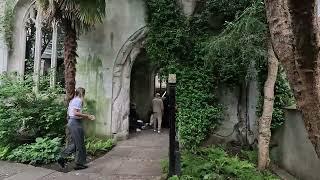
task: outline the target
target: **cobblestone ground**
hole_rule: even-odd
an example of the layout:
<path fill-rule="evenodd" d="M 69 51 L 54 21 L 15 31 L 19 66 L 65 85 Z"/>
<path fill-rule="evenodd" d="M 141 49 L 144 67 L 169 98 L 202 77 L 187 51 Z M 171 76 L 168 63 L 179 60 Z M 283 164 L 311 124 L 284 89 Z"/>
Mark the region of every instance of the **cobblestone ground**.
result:
<path fill-rule="evenodd" d="M 119 142 L 114 149 L 104 156 L 88 164 L 90 168 L 80 171 L 74 171 L 67 173 L 63 173 L 51 170 L 25 165 L 13 163 L 0 162 L 0 180 L 152 180 L 161 178 L 161 170 L 160 161 L 167 157 L 168 149 L 168 132 L 166 131 L 160 134 L 155 133 L 150 130 L 146 130 L 139 133 L 134 134 L 127 140 Z"/>

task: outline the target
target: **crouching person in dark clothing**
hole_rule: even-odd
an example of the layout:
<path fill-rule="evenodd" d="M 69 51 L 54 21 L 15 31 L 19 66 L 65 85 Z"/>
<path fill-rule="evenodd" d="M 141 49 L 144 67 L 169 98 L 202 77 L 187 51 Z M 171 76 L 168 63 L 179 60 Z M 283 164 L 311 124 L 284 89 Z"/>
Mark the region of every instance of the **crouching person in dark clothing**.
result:
<path fill-rule="evenodd" d="M 83 120 L 95 120 L 95 117 L 93 115 L 83 114 L 82 111 L 83 105 L 83 101 L 85 94 L 85 89 L 80 87 L 76 90 L 75 95 L 75 97 L 70 101 L 68 109 L 68 118 L 69 116 L 67 127 L 71 135 L 71 143 L 62 151 L 58 160 L 58 164 L 62 167 L 60 168 L 65 168 L 66 162 L 66 158 L 71 155 L 71 154 L 76 153 L 76 159 L 75 157 L 76 165 L 75 170 L 78 170 L 87 168 L 86 163 L 86 151 L 84 139 L 84 131 L 82 123 Z"/>

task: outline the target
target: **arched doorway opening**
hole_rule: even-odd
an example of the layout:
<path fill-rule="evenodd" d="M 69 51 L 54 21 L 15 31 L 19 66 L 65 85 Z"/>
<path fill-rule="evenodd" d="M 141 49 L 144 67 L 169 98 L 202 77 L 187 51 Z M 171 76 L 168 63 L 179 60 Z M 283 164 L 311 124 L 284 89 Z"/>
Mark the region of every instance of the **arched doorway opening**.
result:
<path fill-rule="evenodd" d="M 149 75 L 143 78 L 140 78 L 141 82 L 130 81 L 136 76 L 137 71 L 135 67 L 139 67 L 143 69 L 146 64 L 142 63 L 147 61 L 146 53 L 144 48 L 147 31 L 146 27 L 142 27 L 129 37 L 118 52 L 113 69 L 112 101 L 111 129 L 113 134 L 116 138 L 127 138 L 129 134 L 129 126 L 130 104 L 130 99 L 134 99 L 137 97 L 132 97 L 131 95 L 138 91 L 137 88 L 132 90 L 131 88 L 139 85 L 140 84 L 145 83 L 145 79 L 149 79 L 147 85 L 141 85 L 149 87 L 144 90 L 148 94 L 140 93 L 139 98 L 144 96 L 147 100 L 139 101 L 141 111 L 146 111 L 141 113 L 147 123 L 149 119 L 151 107 L 151 99 L 153 98 L 155 91 L 155 70 L 157 69 L 153 68 L 152 73 L 148 72 Z M 146 110 L 149 105 L 150 111 Z M 131 90 L 134 93 L 130 93 Z"/>
<path fill-rule="evenodd" d="M 148 60 L 145 49 L 142 49 L 138 56 L 136 58 L 132 67 L 131 73 L 130 86 L 130 105 L 129 124 L 130 130 L 135 130 L 135 120 L 140 120 L 145 123 L 149 122 L 150 117 L 152 109 L 151 110 L 152 104 L 151 104 L 154 94 L 155 90 L 154 81 L 154 69 L 152 63 Z"/>

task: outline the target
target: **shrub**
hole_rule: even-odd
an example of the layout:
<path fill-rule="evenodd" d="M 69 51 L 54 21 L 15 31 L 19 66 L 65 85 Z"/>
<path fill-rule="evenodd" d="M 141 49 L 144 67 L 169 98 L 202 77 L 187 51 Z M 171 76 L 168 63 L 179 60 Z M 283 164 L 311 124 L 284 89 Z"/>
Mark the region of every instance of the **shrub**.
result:
<path fill-rule="evenodd" d="M 11 148 L 8 146 L 2 146 L 4 147 L 0 147 L 0 160 L 6 160 L 8 155 L 9 155 L 10 151 Z"/>
<path fill-rule="evenodd" d="M 5 146 L 9 144 L 18 145 L 22 142 L 30 141 L 31 142 L 37 137 L 50 136 L 55 137 L 64 135 L 64 130 L 66 110 L 62 102 L 58 101 L 60 95 L 59 95 L 57 90 L 47 90 L 38 95 L 34 94 L 32 90 L 32 81 L 29 77 L 22 81 L 17 77 L 4 76 L 0 79 L 1 83 L 0 84 L 0 144 Z"/>
<path fill-rule="evenodd" d="M 98 153 L 108 152 L 109 151 L 113 148 L 115 144 L 114 140 L 110 139 L 104 139 L 93 137 L 86 139 L 86 149 L 88 153 L 94 156 L 98 155 Z"/>
<path fill-rule="evenodd" d="M 52 139 L 46 138 L 37 138 L 35 143 L 22 145 L 12 151 L 8 157 L 8 160 L 10 160 L 23 163 L 36 164 L 47 164 L 51 162 L 55 162 L 59 156 L 61 144 L 61 138 L 56 138 Z"/>
<path fill-rule="evenodd" d="M 226 179 L 251 180 L 274 180 L 279 179 L 269 172 L 261 172 L 256 169 L 255 164 L 245 161 L 240 160 L 238 157 L 232 157 L 228 156 L 226 152 L 221 148 L 212 147 L 208 148 L 202 148 L 198 150 L 195 154 L 188 152 L 184 152 L 182 156 L 182 176 L 179 178 L 183 180 L 192 179 L 201 179 L 210 180 L 217 179 L 222 180 Z M 171 179 L 178 179 L 175 177 Z"/>

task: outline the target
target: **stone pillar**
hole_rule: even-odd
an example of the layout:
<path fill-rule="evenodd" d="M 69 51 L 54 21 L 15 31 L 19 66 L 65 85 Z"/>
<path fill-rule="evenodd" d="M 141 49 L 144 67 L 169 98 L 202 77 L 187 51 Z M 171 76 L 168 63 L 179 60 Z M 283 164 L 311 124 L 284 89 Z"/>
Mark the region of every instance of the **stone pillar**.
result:
<path fill-rule="evenodd" d="M 7 71 L 7 67 L 8 53 L 8 49 L 6 45 L 2 42 L 0 42 L 0 74 L 2 74 Z"/>
<path fill-rule="evenodd" d="M 54 20 L 52 24 L 53 29 L 52 40 L 52 48 L 51 59 L 51 63 L 50 80 L 50 86 L 51 88 L 55 88 L 56 83 L 56 79 L 57 63 L 57 43 L 58 35 L 57 31 L 58 25 L 57 27 L 57 22 Z"/>
<path fill-rule="evenodd" d="M 39 85 L 41 60 L 42 39 L 42 13 L 39 7 L 38 10 L 38 11 L 35 24 L 36 28 L 35 46 L 35 50 L 34 67 L 34 72 L 33 77 L 35 85 L 34 88 L 34 92 L 37 93 L 39 92 Z"/>
<path fill-rule="evenodd" d="M 40 76 L 43 76 L 45 72 L 45 60 L 42 60 L 41 58 L 40 65 Z"/>
<path fill-rule="evenodd" d="M 187 16 L 191 16 L 194 12 L 194 8 L 195 10 L 197 0 L 178 0 L 178 2 L 181 6 L 185 15 Z"/>
<path fill-rule="evenodd" d="M 7 71 L 8 55 L 8 48 L 5 41 L 4 34 L 3 30 L 0 30 L 0 74 L 1 74 Z M 0 15 L 1 17 L 4 16 L 5 7 L 6 1 L 0 0 Z M 0 25 L 2 29 L 4 28 L 2 27 L 4 26 Z"/>

